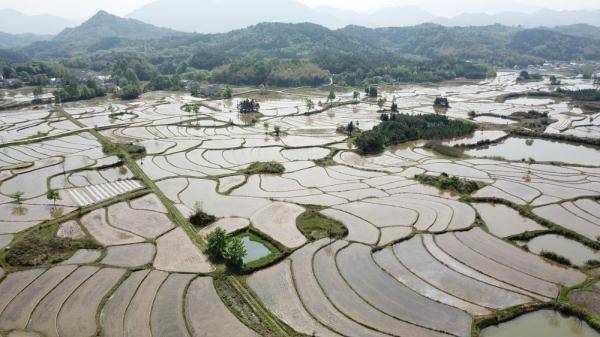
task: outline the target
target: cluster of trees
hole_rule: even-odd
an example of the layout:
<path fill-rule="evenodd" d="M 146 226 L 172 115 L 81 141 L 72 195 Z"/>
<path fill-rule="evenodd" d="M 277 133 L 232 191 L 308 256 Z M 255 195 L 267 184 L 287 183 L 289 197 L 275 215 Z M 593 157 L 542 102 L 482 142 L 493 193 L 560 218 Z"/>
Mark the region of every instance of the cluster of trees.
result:
<path fill-rule="evenodd" d="M 596 89 L 591 89 L 571 90 L 567 90 L 560 88 L 557 91 L 577 101 L 600 101 L 600 90 Z"/>
<path fill-rule="evenodd" d="M 408 141 L 423 139 L 431 140 L 436 139 L 443 139 L 461 136 L 471 133 L 476 129 L 476 125 L 472 123 L 456 120 L 450 120 L 446 116 L 429 114 L 425 115 L 413 116 L 393 113 L 381 115 L 382 122 L 371 130 L 362 133 L 354 140 L 354 144 L 361 153 L 368 154 L 381 152 L 387 146 L 398 144 Z"/>
<path fill-rule="evenodd" d="M 535 81 L 539 81 L 543 80 L 543 76 L 540 74 L 536 74 L 538 73 L 531 74 L 527 71 L 523 70 L 524 71 L 521 71 L 518 78 L 517 77 L 517 82 Z"/>
<path fill-rule="evenodd" d="M 6 63 L 2 64 L 1 71 L 2 76 L 7 79 L 18 79 L 12 83 L 12 88 L 19 88 L 25 85 L 34 86 L 44 86 L 49 84 L 52 77 L 63 81 L 72 77 L 73 77 L 71 71 L 62 65 L 57 63 L 37 62 L 17 63 L 18 64 Z"/>
<path fill-rule="evenodd" d="M 241 240 L 235 237 L 228 238 L 224 229 L 217 228 L 207 236 L 208 251 L 208 255 L 211 260 L 217 262 L 225 262 L 227 265 L 236 269 L 241 269 L 243 266 L 243 259 L 247 254 L 246 249 Z"/>
<path fill-rule="evenodd" d="M 246 98 L 238 103 L 237 108 L 239 112 L 243 114 L 254 113 L 258 113 L 260 109 L 260 104 L 256 101 L 254 99 L 250 99 Z"/>
<path fill-rule="evenodd" d="M 348 85 L 357 86 L 367 83 L 404 83 L 415 82 L 419 83 L 432 82 L 438 82 L 462 77 L 470 79 L 484 79 L 487 77 L 494 77 L 496 73 L 492 68 L 485 66 L 461 61 L 450 62 L 446 61 L 422 62 L 415 63 L 409 61 L 408 64 L 396 65 L 387 65 L 376 67 L 361 67 L 346 70 L 335 77 L 337 83 Z"/>
<path fill-rule="evenodd" d="M 286 87 L 299 86 L 316 86 L 324 84 L 328 82 L 330 77 L 329 73 L 311 62 L 303 60 L 291 60 L 247 58 L 243 58 L 213 69 L 211 78 L 214 82 L 235 84 L 242 85 L 259 85 L 264 84 L 272 86 L 282 86 Z"/>
<path fill-rule="evenodd" d="M 155 75 L 150 81 L 144 88 L 145 91 L 176 91 L 182 89 L 182 83 L 180 77 L 177 75 Z"/>
<path fill-rule="evenodd" d="M 433 104 L 435 108 L 436 107 L 444 108 L 448 108 L 450 107 L 448 99 L 445 97 L 436 97 Z"/>
<path fill-rule="evenodd" d="M 92 79 L 87 79 L 83 85 L 79 85 L 77 80 L 74 78 L 69 78 L 65 84 L 57 89 L 53 92 L 54 98 L 57 103 L 67 102 L 79 100 L 85 100 L 105 96 L 107 92 L 105 88 L 101 86 L 98 86 L 96 82 Z"/>
<path fill-rule="evenodd" d="M 372 85 L 365 88 L 365 94 L 369 97 L 374 98 L 378 97 L 378 88 L 375 86 Z"/>
<path fill-rule="evenodd" d="M 415 180 L 428 185 L 434 186 L 442 190 L 448 190 L 456 192 L 462 194 L 470 194 L 480 189 L 481 187 L 480 183 L 455 176 L 450 176 L 444 172 L 438 176 L 434 176 L 426 174 L 419 174 L 414 176 Z"/>

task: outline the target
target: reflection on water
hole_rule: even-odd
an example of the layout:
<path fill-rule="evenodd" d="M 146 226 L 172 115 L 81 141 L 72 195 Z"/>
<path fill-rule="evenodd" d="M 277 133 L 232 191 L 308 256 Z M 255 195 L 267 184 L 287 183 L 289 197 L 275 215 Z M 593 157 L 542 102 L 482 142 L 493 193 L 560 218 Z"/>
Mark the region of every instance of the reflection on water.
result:
<path fill-rule="evenodd" d="M 510 160 L 519 160 L 532 158 L 537 161 L 551 161 L 562 162 L 570 164 L 591 165 L 595 166 L 600 165 L 600 149 L 594 147 L 563 142 L 540 139 L 534 139 L 530 146 L 526 142 L 531 139 L 516 137 L 511 137 L 500 143 L 484 148 L 471 149 L 465 152 L 467 155 L 475 157 L 501 157 Z"/>
<path fill-rule="evenodd" d="M 600 333 L 590 328 L 588 324 L 574 317 L 566 317 L 556 311 L 550 310 L 542 310 L 524 315 L 512 320 L 496 326 L 489 327 L 483 330 L 480 335 L 482 337 L 599 337 Z"/>
<path fill-rule="evenodd" d="M 583 265 L 589 260 L 600 260 L 600 253 L 593 250 L 576 241 L 557 235 L 551 234 L 535 237 L 528 244 L 529 250 L 539 254 L 542 250 L 554 252 L 567 258 L 575 265 Z"/>

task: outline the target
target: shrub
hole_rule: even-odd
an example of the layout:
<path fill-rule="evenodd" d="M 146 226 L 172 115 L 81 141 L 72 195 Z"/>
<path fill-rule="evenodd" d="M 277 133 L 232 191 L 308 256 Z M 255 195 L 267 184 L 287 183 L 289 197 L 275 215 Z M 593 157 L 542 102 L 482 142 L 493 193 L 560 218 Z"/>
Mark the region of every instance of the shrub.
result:
<path fill-rule="evenodd" d="M 190 223 L 196 227 L 200 228 L 205 227 L 210 224 L 216 221 L 216 217 L 212 215 L 210 215 L 206 213 L 201 210 L 197 210 L 194 214 L 191 215 L 189 219 Z"/>

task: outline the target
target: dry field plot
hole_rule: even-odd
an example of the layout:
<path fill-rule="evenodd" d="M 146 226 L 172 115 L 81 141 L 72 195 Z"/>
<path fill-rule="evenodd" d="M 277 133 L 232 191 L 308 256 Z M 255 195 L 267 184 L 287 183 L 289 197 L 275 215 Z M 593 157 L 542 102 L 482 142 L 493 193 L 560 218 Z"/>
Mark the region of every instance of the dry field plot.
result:
<path fill-rule="evenodd" d="M 43 109 L 0 112 L 0 139 L 20 143 L 0 147 L 0 249 L 7 249 L 40 223 L 60 217 L 55 234 L 62 239 L 93 239 L 99 246 L 77 250 L 59 265 L 19 268 L 0 264 L 0 335 L 38 332 L 46 336 L 224 336 L 260 336 L 238 318 L 239 308 L 230 309 L 220 296 L 227 295 L 212 278 L 223 271 L 212 264 L 197 242 L 219 227 L 231 234 L 251 228 L 277 242 L 284 253 L 281 261 L 247 275 L 245 283 L 255 298 L 268 312 L 291 328 L 306 335 L 335 336 L 469 337 L 476 317 L 520 305 L 554 301 L 562 290 L 583 283 L 592 273 L 562 266 L 522 249 L 505 238 L 546 228 L 528 217 L 538 216 L 577 234 L 582 241 L 600 236 L 600 168 L 487 159 L 444 159 L 423 147 L 424 142 L 413 142 L 386 149 L 381 155 L 363 157 L 352 151 L 336 128 L 351 122 L 366 131 L 379 123 L 378 107 L 371 100 L 335 107 L 322 113 L 305 115 L 304 98 L 326 101 L 323 92 L 299 89 L 260 97 L 262 118 L 254 125 L 234 110 L 238 99 L 204 101 L 196 114 L 183 111 L 183 106 L 199 101 L 184 94 L 149 93 L 129 104 L 66 104 L 65 111 L 84 126 L 80 127 L 63 116 Z M 431 100 L 440 94 L 448 97 L 452 106 L 446 114 L 465 119 L 471 110 L 505 116 L 534 108 L 558 120 L 546 131 L 599 137 L 596 117 L 592 126 L 581 124 L 580 111 L 563 102 L 525 98 L 497 103 L 497 95 L 548 88 L 545 82 L 515 84 L 515 73 L 501 72 L 497 78 L 472 85 L 433 87 L 405 86 L 397 91 L 381 93 L 390 100 L 396 95 L 402 113 L 432 113 Z M 341 222 L 349 231 L 344 239 L 311 241 L 298 230 L 296 220 L 306 209 Z M 468 203 L 459 195 L 416 182 L 415 174 L 437 175 L 444 173 L 485 183 Z M 144 145 L 147 155 L 121 166 L 117 157 L 105 154 L 91 127 L 102 127 L 100 139 Z M 572 293 L 571 302 L 596 311 L 597 285 Z M 278 175 L 243 173 L 251 163 L 270 161 L 281 163 L 286 171 Z M 183 227 L 180 220 L 200 209 L 218 220 L 204 228 Z M 487 130 L 468 138 L 452 140 L 449 145 L 504 138 L 505 131 Z M 48 187 L 59 191 L 60 199 L 53 201 L 47 198 Z M 279 138 L 269 134 L 277 125 L 284 132 Z M 575 79 L 569 85 L 586 87 L 586 81 Z"/>

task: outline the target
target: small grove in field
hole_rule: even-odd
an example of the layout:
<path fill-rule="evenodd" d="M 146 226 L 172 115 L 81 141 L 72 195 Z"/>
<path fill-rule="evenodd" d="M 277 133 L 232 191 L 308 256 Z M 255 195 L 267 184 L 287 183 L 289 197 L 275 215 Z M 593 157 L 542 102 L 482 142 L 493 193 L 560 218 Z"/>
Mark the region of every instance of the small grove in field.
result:
<path fill-rule="evenodd" d="M 316 240 L 329 237 L 330 238 L 340 239 L 344 237 L 348 234 L 348 229 L 339 221 L 326 217 L 314 210 L 309 210 L 299 215 L 296 221 L 298 229 L 308 238 L 312 240 Z"/>
<path fill-rule="evenodd" d="M 399 144 L 404 142 L 422 139 L 432 140 L 449 138 L 462 136 L 473 132 L 476 128 L 475 124 L 468 122 L 448 119 L 448 117 L 440 115 L 423 115 L 413 116 L 401 114 L 384 114 L 381 116 L 382 122 L 371 130 L 362 133 L 354 140 L 354 144 L 362 154 L 371 154 L 380 152 L 387 146 Z"/>
<path fill-rule="evenodd" d="M 285 167 L 280 163 L 270 161 L 272 162 L 257 162 L 253 163 L 245 169 L 244 173 L 249 175 L 260 174 L 281 174 L 285 172 Z"/>
<path fill-rule="evenodd" d="M 434 186 L 440 189 L 453 191 L 462 194 L 470 194 L 478 190 L 483 187 L 483 183 L 478 182 L 469 180 L 455 176 L 450 176 L 446 173 L 442 173 L 438 176 L 436 176 L 425 174 L 419 174 L 414 176 L 415 180 L 428 185 Z"/>

